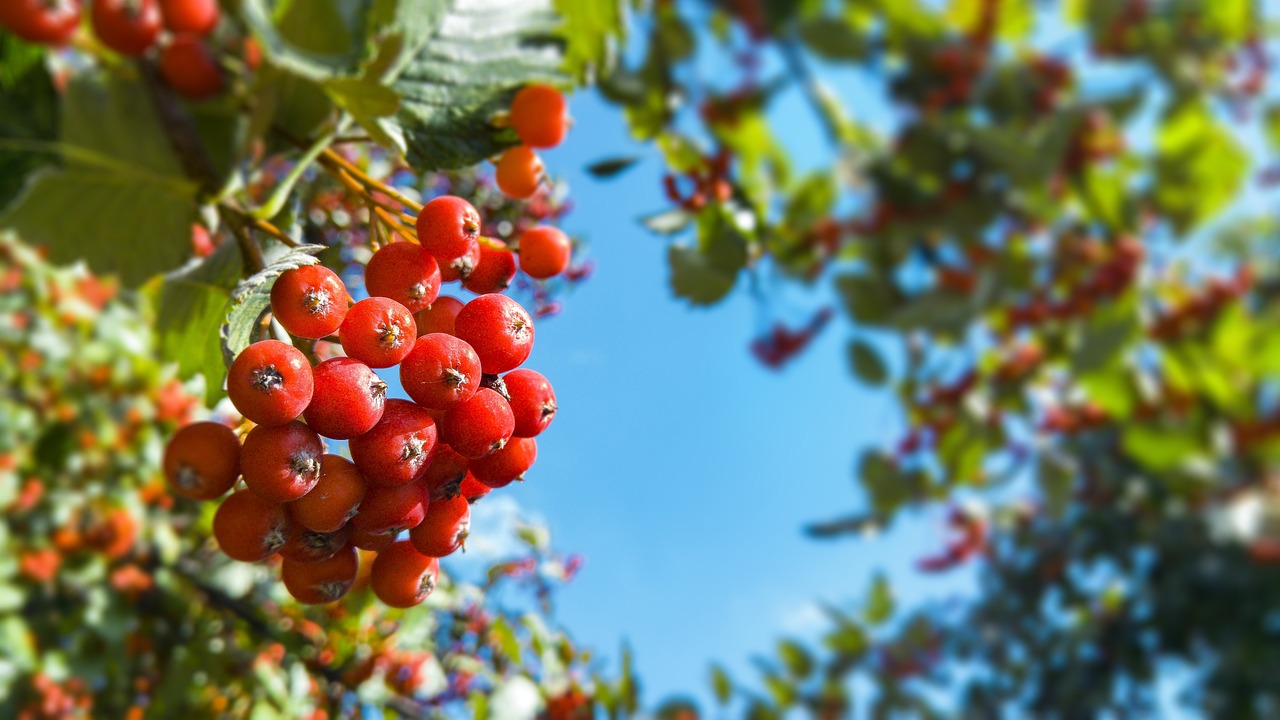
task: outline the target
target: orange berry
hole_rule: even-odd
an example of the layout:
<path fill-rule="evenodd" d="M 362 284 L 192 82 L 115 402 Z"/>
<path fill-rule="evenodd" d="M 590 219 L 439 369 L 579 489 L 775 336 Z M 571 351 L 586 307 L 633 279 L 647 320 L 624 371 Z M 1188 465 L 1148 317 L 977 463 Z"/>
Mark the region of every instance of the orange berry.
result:
<path fill-rule="evenodd" d="M 559 145 L 563 140 L 568 128 L 569 122 L 565 97 L 556 88 L 542 84 L 534 84 L 523 87 L 514 97 L 510 109 L 510 124 L 525 145 L 535 148 L 550 148 Z"/>
<path fill-rule="evenodd" d="M 213 422 L 197 422 L 184 427 L 175 434 L 166 447 L 163 464 L 165 474 L 173 491 L 180 495 L 197 500 L 214 499 L 226 493 L 234 484 L 240 473 L 240 443 L 234 432 L 227 426 Z"/>
<path fill-rule="evenodd" d="M 328 559 L 312 562 L 299 562 L 286 558 L 281 564 L 281 578 L 288 592 L 299 602 L 307 604 L 321 604 L 333 602 L 344 596 L 350 589 L 356 577 L 359 563 L 357 549 L 349 545 Z"/>
<path fill-rule="evenodd" d="M 234 559 L 247 562 L 261 561 L 276 553 L 290 537 L 290 520 L 283 506 L 269 501 L 246 489 L 238 491 L 227 497 L 218 508 L 213 521 L 213 534 L 222 551 Z"/>
<path fill-rule="evenodd" d="M 508 149 L 499 160 L 496 167 L 496 180 L 499 187 L 506 195 L 519 199 L 529 198 L 536 192 L 544 169 L 542 161 L 531 148 L 522 145 Z"/>
<path fill-rule="evenodd" d="M 437 583 L 439 570 L 438 559 L 420 554 L 408 540 L 397 542 L 378 554 L 373 563 L 371 574 L 371 585 L 375 595 L 387 605 L 398 608 L 407 608 L 421 603 L 434 589 Z"/>

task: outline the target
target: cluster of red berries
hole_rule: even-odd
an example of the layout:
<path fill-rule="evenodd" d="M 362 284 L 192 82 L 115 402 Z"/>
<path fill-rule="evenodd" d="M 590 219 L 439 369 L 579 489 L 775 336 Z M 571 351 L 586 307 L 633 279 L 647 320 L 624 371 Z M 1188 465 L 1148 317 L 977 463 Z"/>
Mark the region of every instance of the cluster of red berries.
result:
<path fill-rule="evenodd" d="M 357 548 L 377 552 L 369 577 L 373 591 L 387 606 L 408 607 L 422 602 L 437 583 L 438 559 L 459 550 L 468 534 L 471 501 L 521 478 L 536 460 L 536 437 L 552 422 L 556 409 L 555 393 L 545 376 L 520 367 L 532 350 L 535 326 L 528 312 L 511 298 L 489 291 L 466 303 L 439 294 L 442 281 L 462 280 L 462 268 L 471 268 L 463 287 L 500 287 L 516 270 L 487 271 L 492 254 L 469 257 L 480 244 L 478 212 L 464 199 L 445 195 L 425 204 L 417 219 L 420 245 L 401 240 L 378 249 L 368 263 L 364 280 L 371 297 L 352 304 L 340 276 L 320 265 L 286 270 L 271 291 L 272 315 L 292 336 L 340 343 L 345 354 L 313 365 L 295 346 L 274 339 L 256 342 L 237 355 L 227 374 L 227 394 L 238 411 L 256 426 L 240 441 L 230 428 L 210 421 L 186 426 L 171 440 L 165 456 L 165 472 L 176 493 L 201 501 L 221 497 L 243 476 L 246 487 L 225 498 L 214 517 L 213 531 L 220 548 L 233 559 L 254 562 L 280 553 L 284 586 L 302 603 L 327 603 L 343 597 L 357 576 Z M 540 278 L 562 272 L 568 264 L 569 242 L 557 229 L 542 226 L 526 232 L 521 238 L 520 263 L 527 273 Z M 408 400 L 387 398 L 387 386 L 373 370 L 397 366 Z M 351 459 L 326 453 L 322 437 L 348 441 Z"/>
<path fill-rule="evenodd" d="M 160 43 L 159 68 L 167 83 L 177 92 L 192 99 L 204 99 L 217 94 L 223 87 L 222 71 L 204 41 L 218 24 L 220 12 L 217 0 L 93 0 L 90 7 L 90 18 L 94 34 L 104 46 L 124 56 L 140 57 Z M 0 26 L 26 41 L 40 44 L 63 45 L 72 39 L 81 22 L 82 0 L 4 0 L 0 5 Z"/>
<path fill-rule="evenodd" d="M 496 164 L 496 181 L 500 189 L 508 196 L 522 199 L 531 197 L 540 185 L 544 174 L 544 164 L 534 149 L 552 148 L 562 143 L 570 124 L 566 99 L 555 87 L 541 84 L 531 84 L 520 89 L 512 99 L 507 123 L 516 133 L 523 144 L 506 150 Z"/>

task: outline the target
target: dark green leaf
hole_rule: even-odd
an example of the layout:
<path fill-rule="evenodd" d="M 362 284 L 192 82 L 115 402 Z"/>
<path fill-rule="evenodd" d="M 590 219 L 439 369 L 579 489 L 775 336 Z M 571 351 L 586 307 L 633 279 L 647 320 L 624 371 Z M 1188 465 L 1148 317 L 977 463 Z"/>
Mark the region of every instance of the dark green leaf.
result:
<path fill-rule="evenodd" d="M 850 342 L 848 349 L 850 364 L 856 376 L 862 381 L 871 385 L 882 385 L 888 378 L 888 369 L 879 353 L 871 344 L 859 339 L 855 339 Z"/>
<path fill-rule="evenodd" d="M 639 156 L 622 157 L 608 158 L 592 163 L 585 168 L 587 172 L 597 178 L 611 178 L 630 168 L 641 159 Z"/>
<path fill-rule="evenodd" d="M 711 668 L 711 683 L 713 692 L 717 702 L 722 706 L 727 705 L 731 698 L 733 689 L 733 684 L 727 672 L 720 665 L 713 665 Z"/>
<path fill-rule="evenodd" d="M 865 36 L 850 24 L 847 19 L 825 16 L 820 16 L 803 20 L 798 27 L 799 36 L 808 48 L 816 55 L 828 60 L 862 60 L 867 56 L 868 48 Z"/>
<path fill-rule="evenodd" d="M 4 33 L 0 35 L 0 93 L 5 99 L 0 105 L 0 210 L 4 209 L 20 191 L 27 176 L 37 168 L 57 161 L 57 157 L 44 145 L 57 139 L 58 103 L 51 79 L 44 64 L 44 51 L 41 47 L 20 42 L 12 34 Z"/>

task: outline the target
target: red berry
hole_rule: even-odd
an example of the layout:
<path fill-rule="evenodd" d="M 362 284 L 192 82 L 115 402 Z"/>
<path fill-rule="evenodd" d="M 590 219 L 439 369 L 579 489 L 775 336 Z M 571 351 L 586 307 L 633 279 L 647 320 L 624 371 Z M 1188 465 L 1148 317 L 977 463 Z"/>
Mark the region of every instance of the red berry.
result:
<path fill-rule="evenodd" d="M 227 393 L 232 403 L 243 416 L 260 425 L 283 425 L 296 419 L 310 402 L 314 388 L 312 370 L 304 354 L 291 345 L 275 340 L 265 340 L 253 344 L 239 353 L 228 372 Z"/>
<path fill-rule="evenodd" d="M 520 268 L 531 277 L 538 279 L 546 279 L 563 273 L 568 267 L 572 251 L 572 244 L 568 237 L 557 228 L 550 226 L 536 226 L 521 235 L 519 248 L 520 258 Z"/>
<path fill-rule="evenodd" d="M 534 325 L 527 311 L 511 298 L 498 294 L 487 294 L 476 298 L 465 305 L 456 318 L 455 335 L 470 344 L 480 358 L 483 372 L 487 374 L 498 374 L 516 368 L 527 359 L 532 349 L 534 338 Z"/>
<path fill-rule="evenodd" d="M 460 484 L 468 473 L 468 459 L 455 451 L 445 443 L 438 443 L 432 461 L 421 479 L 427 488 L 431 503 L 458 495 Z"/>
<path fill-rule="evenodd" d="M 418 404 L 430 408 L 443 408 L 471 397 L 480 386 L 481 374 L 480 359 L 470 345 L 454 336 L 441 333 L 432 333 L 418 338 L 412 351 L 400 364 L 401 383 L 408 395 Z"/>
<path fill-rule="evenodd" d="M 427 556 L 439 558 L 447 556 L 464 547 L 470 526 L 470 506 L 466 499 L 459 496 L 450 499 L 431 503 L 422 522 L 410 532 L 410 541 L 417 551 Z"/>
<path fill-rule="evenodd" d="M 413 482 L 423 474 L 437 443 L 437 428 L 431 414 L 425 409 L 405 400 L 388 399 L 382 418 L 370 431 L 348 441 L 353 460 L 370 486 L 398 486 Z"/>
<path fill-rule="evenodd" d="M 481 388 L 468 400 L 453 405 L 445 414 L 441 427 L 441 439 L 462 455 L 469 458 L 479 458 L 503 447 L 509 438 L 514 427 L 514 421 L 508 402 L 496 392 L 487 388 Z"/>
<path fill-rule="evenodd" d="M 420 482 L 393 487 L 383 486 L 371 486 L 350 524 L 353 529 L 365 533 L 384 534 L 394 537 L 403 531 L 411 529 L 422 521 L 429 503 L 425 486 Z"/>
<path fill-rule="evenodd" d="M 396 534 L 388 534 L 384 532 L 377 532 L 365 531 L 352 527 L 349 543 L 356 548 L 376 552 L 381 552 L 396 542 Z"/>
<path fill-rule="evenodd" d="M 299 562 L 286 558 L 281 564 L 281 578 L 288 592 L 298 601 L 305 604 L 321 604 L 333 602 L 341 598 L 350 590 L 357 576 L 359 565 L 358 553 L 355 547 L 348 546 L 327 559 L 313 562 Z"/>
<path fill-rule="evenodd" d="M 174 493 L 196 500 L 214 499 L 226 493 L 235 483 L 240 473 L 240 443 L 234 432 L 227 426 L 213 422 L 197 422 L 181 428 L 166 445 L 163 461 L 164 472 Z"/>
<path fill-rule="evenodd" d="M 322 362 L 313 368 L 313 395 L 304 412 L 305 421 L 320 435 L 335 439 L 350 439 L 369 431 L 382 417 L 386 397 L 387 385 L 368 366 L 353 358 L 337 357 Z"/>
<path fill-rule="evenodd" d="M 536 192 L 544 170 L 542 161 L 532 149 L 523 145 L 508 149 L 500 158 L 496 167 L 496 181 L 500 189 L 508 196 L 519 199 L 529 198 Z"/>
<path fill-rule="evenodd" d="M 282 503 L 298 499 L 310 492 L 320 478 L 324 444 L 318 435 L 304 423 L 296 421 L 282 426 L 256 426 L 245 438 L 242 456 L 242 470 L 247 488 L 273 502 Z"/>
<path fill-rule="evenodd" d="M 165 26 L 171 33 L 193 33 L 200 36 L 208 35 L 216 26 L 220 15 L 217 0 L 160 0 L 161 12 Z"/>
<path fill-rule="evenodd" d="M 203 100 L 217 95 L 223 88 L 223 78 L 221 69 L 199 36 L 188 34 L 179 34 L 161 51 L 159 62 L 161 74 L 170 87 L 183 96 L 193 100 Z"/>
<path fill-rule="evenodd" d="M 424 205 L 416 220 L 418 238 L 423 250 L 444 264 L 448 261 L 463 256 L 469 252 L 471 244 L 478 239 L 481 223 L 479 213 L 468 201 L 455 196 L 441 196 L 431 200 Z"/>
<path fill-rule="evenodd" d="M 557 408 L 555 393 L 550 383 L 542 374 L 530 369 L 519 368 L 503 376 L 515 422 L 514 437 L 534 437 L 540 434 L 554 419 Z"/>
<path fill-rule="evenodd" d="M 327 454 L 322 456 L 319 480 L 309 493 L 298 499 L 289 503 L 287 507 L 293 519 L 303 527 L 316 532 L 331 533 L 347 525 L 365 497 L 366 491 L 365 481 L 352 461 L 337 455 Z"/>
<path fill-rule="evenodd" d="M 463 306 L 463 302 L 454 297 L 446 296 L 440 296 L 426 309 L 420 311 L 415 314 L 418 335 L 420 336 L 432 333 L 439 333 L 454 334 L 456 316 Z"/>
<path fill-rule="evenodd" d="M 411 351 L 416 334 L 416 326 L 411 313 L 400 303 L 385 297 L 371 297 L 360 301 L 350 308 L 339 330 L 339 339 L 346 354 L 363 362 L 373 368 L 390 367 L 399 363 Z"/>
<path fill-rule="evenodd" d="M 537 453 L 536 440 L 532 438 L 512 438 L 503 448 L 484 457 L 473 461 L 469 465 L 469 471 L 477 480 L 493 489 L 501 488 L 517 480 L 523 480 L 523 475 L 535 462 Z"/>
<path fill-rule="evenodd" d="M 312 531 L 303 527 L 296 522 L 296 518 L 292 518 L 291 535 L 279 551 L 283 559 L 298 562 L 316 562 L 330 558 L 340 551 L 347 547 L 351 531 L 350 527 L 344 527 L 336 531 L 324 533 Z"/>
<path fill-rule="evenodd" d="M 440 270 L 435 259 L 413 243 L 402 241 L 385 245 L 374 253 L 366 266 L 365 285 L 370 295 L 389 298 L 402 304 L 411 312 L 417 312 L 426 308 L 435 300 L 439 293 L 441 282 Z"/>
<path fill-rule="evenodd" d="M 506 289 L 516 274 L 516 256 L 502 243 L 482 237 L 479 242 L 480 258 L 477 265 L 463 282 L 464 288 L 476 294 L 497 293 Z"/>
<path fill-rule="evenodd" d="M 407 608 L 420 604 L 435 588 L 438 581 L 439 564 L 437 559 L 421 555 L 409 541 L 400 541 L 379 552 L 372 565 L 370 583 L 374 593 L 384 604 L 397 608 Z"/>
<path fill-rule="evenodd" d="M 473 241 L 462 256 L 446 261 L 440 261 L 440 268 L 442 282 L 465 281 L 479 264 L 481 255 L 480 245 L 478 241 Z"/>
<path fill-rule="evenodd" d="M 336 332 L 341 325 L 348 311 L 348 293 L 340 277 L 330 269 L 321 265 L 311 265 L 287 270 L 276 279 L 271 289 L 271 304 L 274 317 L 289 333 L 298 337 L 314 339 L 323 338 Z"/>
<path fill-rule="evenodd" d="M 469 472 L 462 481 L 459 487 L 459 494 L 466 499 L 469 503 L 473 503 L 491 492 L 492 488 L 480 482 L 472 475 Z"/>
<path fill-rule="evenodd" d="M 54 45 L 63 45 L 71 39 L 79 25 L 81 14 L 81 3 L 77 0 L 5 0 L 0 6 L 0 26 L 22 39 L 32 43 Z"/>
<path fill-rule="evenodd" d="M 290 519 L 283 507 L 247 490 L 240 490 L 224 499 L 215 514 L 213 521 L 213 535 L 222 551 L 232 559 L 248 562 L 261 561 L 274 554 L 284 545 L 290 535 Z"/>
<path fill-rule="evenodd" d="M 566 99 L 558 90 L 550 86 L 541 84 L 533 84 L 522 88 L 513 99 L 510 110 L 510 124 L 525 145 L 536 148 L 550 148 L 561 144 L 567 131 L 569 122 Z"/>
<path fill-rule="evenodd" d="M 161 14 L 156 0 L 94 0 L 91 4 L 91 17 L 94 33 L 105 46 L 123 55 L 140 56 L 154 44 L 161 30 Z"/>

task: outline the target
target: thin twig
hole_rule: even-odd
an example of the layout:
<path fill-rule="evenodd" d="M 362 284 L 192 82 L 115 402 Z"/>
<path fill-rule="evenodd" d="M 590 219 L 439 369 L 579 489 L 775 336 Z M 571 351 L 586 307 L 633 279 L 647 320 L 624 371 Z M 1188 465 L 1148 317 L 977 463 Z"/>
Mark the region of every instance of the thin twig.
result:
<path fill-rule="evenodd" d="M 249 277 L 265 268 L 265 260 L 260 247 L 251 237 L 238 217 L 232 217 L 231 212 L 223 212 L 223 217 L 232 230 L 232 234 L 235 238 L 240 250 L 244 267 L 244 274 Z M 224 206 L 223 210 L 230 210 Z"/>
<path fill-rule="evenodd" d="M 326 148 L 321 155 L 322 163 L 330 163 L 344 170 L 353 177 L 361 181 L 365 185 L 385 194 L 392 198 L 407 208 L 411 209 L 415 214 L 421 212 L 422 204 L 410 199 L 388 185 L 371 177 L 330 148 Z"/>

